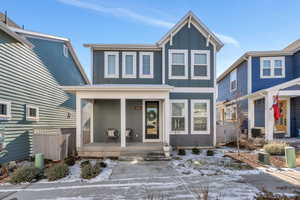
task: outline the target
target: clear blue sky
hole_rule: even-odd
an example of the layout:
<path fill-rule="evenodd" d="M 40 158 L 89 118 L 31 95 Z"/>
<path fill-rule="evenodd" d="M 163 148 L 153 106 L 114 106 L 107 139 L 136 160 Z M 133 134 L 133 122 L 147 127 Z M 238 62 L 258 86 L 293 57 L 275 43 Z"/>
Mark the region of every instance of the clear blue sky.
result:
<path fill-rule="evenodd" d="M 300 0 L 222 0 L 145 0 L 25 0 L 1 0 L 0 12 L 7 10 L 10 18 L 20 25 L 24 25 L 26 29 L 70 38 L 85 69 L 88 75 L 90 75 L 90 51 L 82 46 L 85 43 L 154 43 L 160 39 L 169 29 L 171 25 L 175 23 L 191 9 L 214 33 L 218 34 L 225 45 L 218 54 L 217 63 L 217 71 L 218 75 L 222 72 L 246 51 L 255 50 L 274 50 L 281 49 L 296 39 L 300 38 Z"/>

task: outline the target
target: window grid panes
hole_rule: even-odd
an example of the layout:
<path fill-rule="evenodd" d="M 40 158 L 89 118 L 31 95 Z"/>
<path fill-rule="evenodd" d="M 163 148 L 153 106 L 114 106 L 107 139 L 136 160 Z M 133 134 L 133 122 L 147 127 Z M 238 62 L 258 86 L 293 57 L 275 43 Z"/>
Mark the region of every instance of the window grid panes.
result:
<path fill-rule="evenodd" d="M 194 103 L 193 108 L 193 130 L 196 131 L 207 131 L 208 129 L 208 112 L 207 103 L 205 102 L 201 103 Z"/>
<path fill-rule="evenodd" d="M 151 56 L 149 55 L 144 55 L 142 56 L 143 62 L 143 74 L 146 75 L 150 75 L 151 73 L 150 66 L 150 62 Z"/>
<path fill-rule="evenodd" d="M 109 75 L 113 75 L 116 74 L 116 58 L 115 60 L 116 56 L 114 55 L 108 55 L 108 73 Z"/>
<path fill-rule="evenodd" d="M 284 57 L 279 57 L 281 58 L 276 57 L 272 57 L 268 58 L 264 57 L 265 58 L 261 58 L 261 77 L 264 78 L 279 78 L 284 77 Z"/>
<path fill-rule="evenodd" d="M 125 69 L 125 73 L 129 75 L 133 75 L 134 71 L 133 73 L 133 66 L 134 68 L 133 63 L 133 55 L 126 55 L 125 58 L 125 66 L 126 64 Z"/>
<path fill-rule="evenodd" d="M 171 115 L 172 113 L 171 122 L 171 130 L 175 132 L 178 131 L 184 131 L 185 129 L 186 124 L 185 123 L 185 103 L 181 102 L 175 102 L 171 103 Z"/>
<path fill-rule="evenodd" d="M 184 65 L 185 63 L 185 57 L 184 53 L 172 53 L 172 64 L 175 65 Z"/>
<path fill-rule="evenodd" d="M 0 104 L 0 115 L 7 115 L 7 104 Z"/>

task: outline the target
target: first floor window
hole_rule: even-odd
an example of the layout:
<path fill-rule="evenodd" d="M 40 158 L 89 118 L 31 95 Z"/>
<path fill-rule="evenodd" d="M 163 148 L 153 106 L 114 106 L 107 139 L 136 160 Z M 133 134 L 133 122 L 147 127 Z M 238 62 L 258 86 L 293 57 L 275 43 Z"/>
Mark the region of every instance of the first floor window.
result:
<path fill-rule="evenodd" d="M 172 79 L 187 79 L 188 77 L 188 50 L 182 50 L 174 49 L 170 49 L 169 52 L 169 78 Z"/>
<path fill-rule="evenodd" d="M 29 120 L 38 120 L 39 118 L 39 108 L 34 106 L 28 105 L 26 107 L 26 119 Z"/>
<path fill-rule="evenodd" d="M 1 101 L 0 99 L 0 121 L 2 117 L 3 118 L 5 118 L 6 119 L 10 117 L 11 108 L 9 107 L 11 107 L 11 103 L 7 101 Z"/>
<path fill-rule="evenodd" d="M 172 100 L 171 103 L 171 131 L 176 134 L 177 133 L 186 133 L 187 129 L 187 100 Z"/>
<path fill-rule="evenodd" d="M 237 120 L 237 109 L 236 105 L 229 105 L 231 106 L 227 106 L 226 109 L 225 116 L 225 120 L 229 121 L 233 121 Z"/>
<path fill-rule="evenodd" d="M 206 50 L 191 50 L 191 68 L 192 72 L 191 77 L 193 79 L 209 79 L 210 77 L 210 52 Z"/>
<path fill-rule="evenodd" d="M 104 57 L 105 62 L 104 70 L 105 78 L 118 78 L 119 76 L 119 52 L 105 52 L 105 59 Z"/>
<path fill-rule="evenodd" d="M 123 52 L 122 55 L 122 64 L 123 78 L 136 78 L 136 52 Z"/>
<path fill-rule="evenodd" d="M 192 133 L 204 133 L 209 134 L 209 124 L 210 118 L 209 120 L 210 115 L 209 111 L 210 109 L 209 104 L 210 106 L 209 100 L 191 100 L 191 121 Z"/>
<path fill-rule="evenodd" d="M 139 62 L 140 70 L 140 78 L 153 78 L 153 52 L 140 52 Z"/>

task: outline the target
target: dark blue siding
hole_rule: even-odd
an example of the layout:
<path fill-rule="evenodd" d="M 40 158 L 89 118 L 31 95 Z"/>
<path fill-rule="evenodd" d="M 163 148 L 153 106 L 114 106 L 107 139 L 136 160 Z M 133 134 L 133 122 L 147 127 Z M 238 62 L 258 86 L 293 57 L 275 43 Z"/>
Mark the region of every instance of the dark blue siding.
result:
<path fill-rule="evenodd" d="M 188 25 L 185 25 L 178 33 L 173 36 L 173 44 L 174 45 L 170 46 L 170 42 L 167 42 L 165 46 L 165 72 L 166 84 L 167 84 L 178 87 L 213 87 L 214 81 L 214 54 L 213 47 L 210 43 L 208 47 L 206 45 L 206 38 L 191 24 L 191 28 L 188 28 Z M 168 53 L 169 49 L 184 49 L 189 50 L 188 57 L 188 78 L 190 79 L 180 80 L 168 79 Z M 211 69 L 210 67 L 211 76 L 210 74 L 211 79 L 209 80 L 190 80 L 191 76 L 191 61 L 190 50 L 210 50 L 210 63 Z"/>
<path fill-rule="evenodd" d="M 293 61 L 293 57 L 291 56 L 286 56 L 285 59 L 285 78 L 271 78 L 261 79 L 260 76 L 260 57 L 253 57 L 252 60 L 252 92 L 256 92 L 256 91 L 274 86 L 285 82 L 293 79 L 294 77 Z"/>
<path fill-rule="evenodd" d="M 300 77 L 300 51 L 296 52 L 293 56 L 293 61 L 294 67 L 293 65 L 294 71 L 294 78 L 296 78 Z"/>
<path fill-rule="evenodd" d="M 264 127 L 265 125 L 265 102 L 264 98 L 262 99 L 256 100 L 254 103 L 254 126 L 257 127 Z"/>
<path fill-rule="evenodd" d="M 247 77 L 248 72 L 247 67 L 247 62 L 245 61 L 238 66 L 237 67 L 237 90 L 233 92 L 230 91 L 230 73 L 224 77 L 221 81 L 218 82 L 218 97 L 217 101 L 229 101 L 236 98 L 236 97 L 241 96 L 247 95 L 248 91 L 247 83 L 248 75 Z"/>
<path fill-rule="evenodd" d="M 300 97 L 295 97 L 297 98 L 291 98 L 291 111 L 290 109 L 291 117 L 291 137 L 296 137 L 298 132 L 298 129 L 300 129 Z"/>

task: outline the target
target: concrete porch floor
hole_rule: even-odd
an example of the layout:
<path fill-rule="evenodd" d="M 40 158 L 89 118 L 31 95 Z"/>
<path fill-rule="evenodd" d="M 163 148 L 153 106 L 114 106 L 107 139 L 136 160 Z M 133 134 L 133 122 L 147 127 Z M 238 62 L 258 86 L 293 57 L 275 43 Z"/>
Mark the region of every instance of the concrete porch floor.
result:
<path fill-rule="evenodd" d="M 78 150 L 78 155 L 81 157 L 116 157 L 132 155 L 142 155 L 150 153 L 163 153 L 163 144 L 161 143 L 128 143 L 127 142 L 126 147 L 122 147 L 121 148 L 120 143 L 89 143 L 91 144 L 86 144 Z"/>

